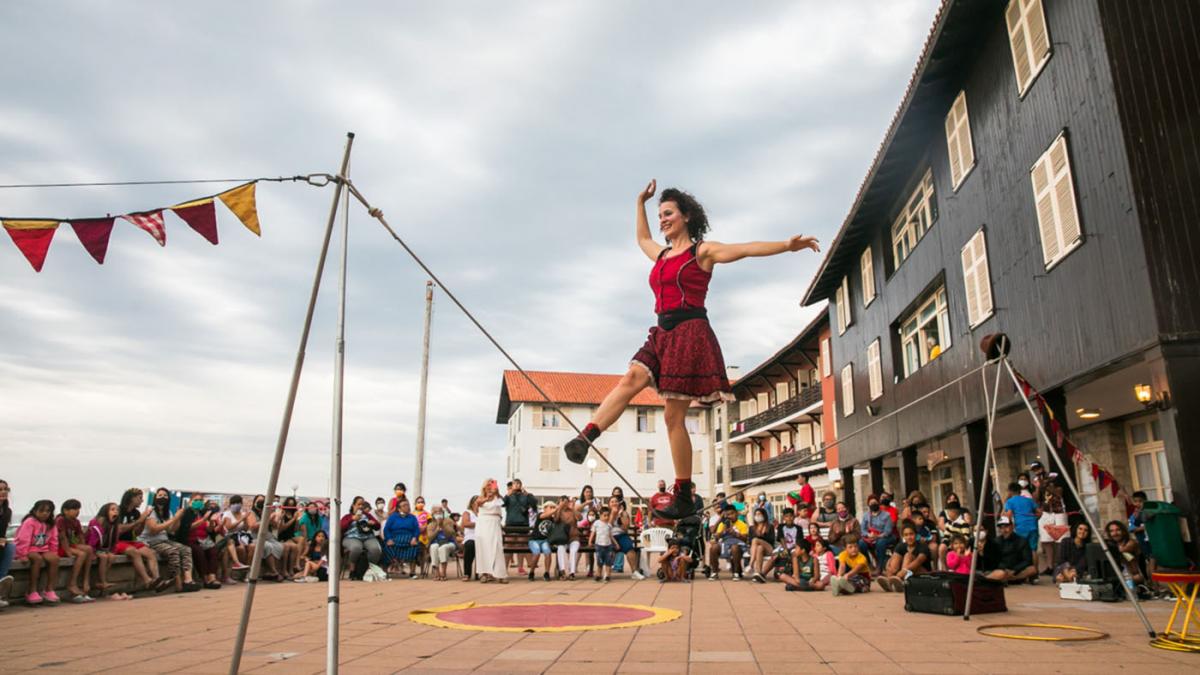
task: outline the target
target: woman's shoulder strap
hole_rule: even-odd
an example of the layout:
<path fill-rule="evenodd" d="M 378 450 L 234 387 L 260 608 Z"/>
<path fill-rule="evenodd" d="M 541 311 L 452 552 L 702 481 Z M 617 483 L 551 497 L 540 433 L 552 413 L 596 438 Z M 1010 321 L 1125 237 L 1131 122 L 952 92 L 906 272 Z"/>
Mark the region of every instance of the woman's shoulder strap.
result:
<path fill-rule="evenodd" d="M 656 261 L 662 261 L 664 257 L 670 250 L 671 246 L 664 246 L 660 251 L 657 257 Z"/>

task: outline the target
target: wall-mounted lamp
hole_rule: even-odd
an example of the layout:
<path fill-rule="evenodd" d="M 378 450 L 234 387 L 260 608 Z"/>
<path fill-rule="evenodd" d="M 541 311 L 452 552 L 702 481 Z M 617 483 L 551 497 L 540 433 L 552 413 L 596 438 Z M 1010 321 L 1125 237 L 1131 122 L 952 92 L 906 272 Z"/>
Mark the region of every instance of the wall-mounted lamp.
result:
<path fill-rule="evenodd" d="M 1137 401 L 1141 403 L 1148 409 L 1167 410 L 1170 406 L 1170 398 L 1168 392 L 1160 392 L 1156 398 L 1151 385 L 1145 384 L 1138 384 L 1134 386 L 1134 391 Z"/>
<path fill-rule="evenodd" d="M 841 490 L 843 487 L 843 483 L 840 479 L 838 480 L 833 481 L 832 485 L 835 490 Z"/>
<path fill-rule="evenodd" d="M 867 413 L 870 417 L 876 417 L 879 412 L 879 407 L 871 405 L 866 405 L 865 409 Z"/>
<path fill-rule="evenodd" d="M 1102 410 L 1099 408 L 1079 408 L 1075 410 L 1077 414 L 1081 419 L 1095 419 L 1101 416 Z"/>

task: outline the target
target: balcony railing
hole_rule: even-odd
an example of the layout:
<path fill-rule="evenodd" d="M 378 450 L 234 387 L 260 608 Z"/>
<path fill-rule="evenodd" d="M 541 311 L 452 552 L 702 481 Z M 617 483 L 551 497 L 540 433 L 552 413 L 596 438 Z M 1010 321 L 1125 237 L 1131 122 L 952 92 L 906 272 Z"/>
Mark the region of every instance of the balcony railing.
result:
<path fill-rule="evenodd" d="M 734 422 L 731 435 L 736 435 L 768 426 L 821 401 L 821 391 L 819 386 L 810 386 L 801 390 L 799 394 L 788 399 L 758 414 L 741 421 Z"/>
<path fill-rule="evenodd" d="M 745 465 L 732 467 L 731 474 L 732 481 L 751 480 L 766 477 L 789 467 L 793 468 L 802 464 L 819 461 L 824 458 L 824 449 L 804 448 L 794 452 L 786 453 L 761 461 Z"/>

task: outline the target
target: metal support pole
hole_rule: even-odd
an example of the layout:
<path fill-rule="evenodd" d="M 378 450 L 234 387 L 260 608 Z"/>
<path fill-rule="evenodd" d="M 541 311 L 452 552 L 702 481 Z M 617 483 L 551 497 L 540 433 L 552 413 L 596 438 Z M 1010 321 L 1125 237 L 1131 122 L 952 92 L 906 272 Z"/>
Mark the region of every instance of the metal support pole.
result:
<path fill-rule="evenodd" d="M 990 397 L 987 388 L 986 366 L 981 372 L 986 409 L 987 433 L 987 441 L 983 466 L 983 474 L 980 481 L 978 507 L 976 513 L 977 520 L 975 530 L 978 545 L 979 530 L 982 526 L 984 509 L 987 499 L 989 478 L 998 473 L 995 463 L 993 437 L 994 426 L 998 401 L 998 389 L 1001 371 L 998 364 L 992 391 Z M 977 568 L 983 549 L 977 545 L 970 566 L 967 591 L 963 617 L 964 621 L 969 621 Z"/>
<path fill-rule="evenodd" d="M 1060 475 L 1072 493 L 1082 506 L 1083 501 L 1077 489 L 1071 472 L 1067 470 L 1053 442 L 1046 431 L 1041 418 L 1021 389 L 1020 383 L 1008 360 L 1005 358 L 1001 361 L 1006 368 L 1023 402 L 1033 418 L 1039 434 L 1049 449 L 1047 453 L 1059 469 Z M 1093 535 L 1102 548 L 1108 562 L 1121 581 L 1121 585 L 1136 611 L 1150 637 L 1155 638 L 1156 634 L 1133 590 L 1124 582 L 1123 571 L 1114 558 L 1101 536 L 1101 532 L 1088 509 L 1080 508 L 1088 523 Z"/>
<path fill-rule="evenodd" d="M 292 375 L 278 437 L 266 495 L 266 504 L 273 504 L 284 452 L 288 436 L 311 327 L 333 229 L 338 204 L 344 185 L 339 181 L 336 186 L 311 290 L 299 345 L 294 363 Z M 243 602 L 243 606 L 229 671 L 230 675 L 235 675 L 239 670 L 257 582 L 260 574 L 263 546 L 255 546 Z M 354 134 L 348 133 L 342 165 L 343 172 L 348 162 Z M 263 517 L 259 525 L 257 541 L 264 541 L 267 531 L 267 518 Z"/>
<path fill-rule="evenodd" d="M 425 451 L 425 433 L 427 390 L 429 361 L 431 320 L 434 284 L 431 280 L 426 282 L 423 346 L 418 409 L 416 452 L 414 471 L 414 495 L 423 496 L 423 470 Z"/>
<path fill-rule="evenodd" d="M 333 419 L 330 486 L 330 534 L 327 609 L 327 674 L 336 675 L 339 667 L 338 649 L 339 637 L 340 580 L 342 572 L 341 523 L 342 458 L 344 383 L 346 281 L 347 273 L 348 241 L 349 191 L 344 205 L 338 292 L 338 314 L 335 344 Z M 349 168 L 349 146 L 340 174 L 342 180 L 348 180 Z"/>

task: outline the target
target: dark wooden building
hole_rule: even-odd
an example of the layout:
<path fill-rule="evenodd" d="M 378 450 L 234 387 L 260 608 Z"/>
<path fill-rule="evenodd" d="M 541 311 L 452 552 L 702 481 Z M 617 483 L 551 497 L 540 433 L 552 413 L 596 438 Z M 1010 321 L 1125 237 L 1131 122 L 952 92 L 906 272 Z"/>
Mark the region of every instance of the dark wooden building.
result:
<path fill-rule="evenodd" d="M 857 467 L 859 490 L 927 491 L 936 507 L 951 489 L 974 501 L 986 443 L 983 383 L 978 376 L 929 395 L 984 362 L 977 343 L 985 333 L 1005 332 L 1013 340 L 1012 363 L 1045 393 L 1071 436 L 1094 461 L 1109 468 L 1129 493 L 1138 488 L 1185 509 L 1193 526 L 1200 499 L 1200 201 L 1200 3 L 1171 0 L 1014 0 L 1003 2 L 949 0 L 942 3 L 904 98 L 843 224 L 802 303 L 830 302 L 839 454 L 843 474 Z M 1033 422 L 1010 385 L 1001 387 L 1001 414 L 994 433 L 1001 479 L 1008 483 L 1035 458 L 1047 459 L 1047 449 L 1038 447 Z M 1124 517 L 1124 509 L 1084 472 L 1077 472 L 1086 503 L 1106 517 Z"/>

